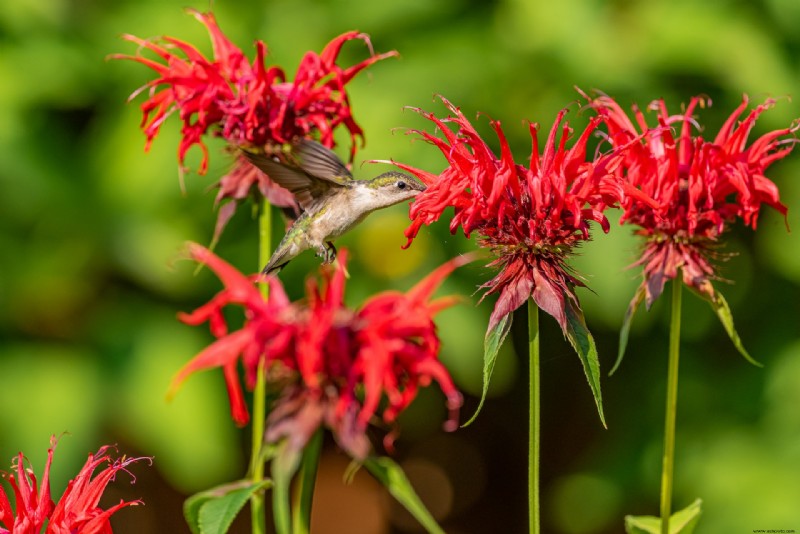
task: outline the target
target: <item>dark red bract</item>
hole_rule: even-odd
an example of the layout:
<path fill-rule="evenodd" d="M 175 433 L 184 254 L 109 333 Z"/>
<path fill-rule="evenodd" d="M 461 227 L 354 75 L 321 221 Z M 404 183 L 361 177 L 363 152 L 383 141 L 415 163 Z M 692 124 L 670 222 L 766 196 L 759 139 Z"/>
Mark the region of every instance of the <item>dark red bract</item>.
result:
<path fill-rule="evenodd" d="M 540 155 L 537 137 L 537 125 L 531 125 L 532 152 L 528 166 L 515 163 L 499 121 L 490 121 L 500 143 L 500 157 L 496 156 L 459 109 L 442 97 L 452 115 L 442 120 L 422 110 L 416 110 L 436 125 L 444 138 L 425 132 L 413 131 L 441 150 L 449 165 L 439 176 L 403 164 L 397 166 L 414 174 L 428 185 L 427 190 L 418 195 L 411 207 L 412 224 L 406 231 L 410 244 L 422 225 L 436 221 L 449 206 L 455 209 L 449 228 L 454 233 L 460 226 L 466 235 L 478 232 L 481 246 L 491 249 L 497 258 L 491 265 L 499 268 L 499 274 L 483 286 L 490 293 L 500 293 L 488 326 L 490 330 L 531 296 L 538 306 L 557 319 L 566 332 L 566 298 L 579 305 L 573 288 L 584 284 L 572 274 L 564 261 L 576 245 L 590 237 L 590 221 L 597 222 L 607 232 L 608 222 L 602 211 L 621 196 L 620 185 L 613 177 L 613 170 L 622 158 L 616 153 L 600 156 L 593 161 L 586 161 L 587 141 L 601 120 L 593 118 L 571 148 L 565 147 L 571 131 L 564 119 L 567 110 L 560 111 Z M 448 127 L 448 123 L 456 124 L 456 132 Z"/>
<path fill-rule="evenodd" d="M 416 397 L 417 390 L 435 380 L 446 395 L 450 409 L 456 411 L 461 404 L 461 396 L 438 358 L 439 342 L 433 317 L 440 310 L 455 303 L 453 297 L 431 301 L 432 294 L 446 276 L 466 260 L 462 258 L 444 264 L 407 293 L 386 292 L 369 299 L 360 309 L 352 310 L 344 306 L 346 251 L 339 251 L 337 268 L 325 270 L 321 285 L 313 280 L 308 281 L 305 301 L 292 303 L 287 298 L 277 278 L 267 277 L 271 288 L 266 301 L 253 283 L 253 278 L 245 276 L 202 246 L 190 245 L 190 255 L 205 264 L 219 276 L 226 287 L 207 304 L 180 319 L 192 325 L 209 321 L 212 333 L 219 338 L 184 367 L 174 379 L 173 389 L 194 371 L 214 367 L 223 367 L 230 397 L 233 417 L 238 424 L 245 424 L 249 418 L 238 376 L 238 363 L 243 364 L 246 386 L 252 390 L 259 361 L 264 361 L 271 381 L 280 387 L 282 392 L 271 412 L 267 426 L 267 439 L 273 442 L 286 437 L 299 449 L 322 423 L 332 429 L 340 445 L 356 458 L 363 458 L 369 450 L 365 433 L 367 425 L 378 412 L 388 424 Z M 245 309 L 245 323 L 240 329 L 229 333 L 222 310 L 233 303 Z M 455 427 L 455 412 L 448 426 Z M 386 405 L 378 405 L 385 396 Z"/>
<path fill-rule="evenodd" d="M 761 206 L 767 204 L 785 215 L 787 209 L 780 201 L 777 186 L 765 176 L 766 168 L 792 151 L 795 139 L 786 137 L 794 130 L 786 128 L 766 133 L 748 146 L 748 137 L 758 117 L 774 103 L 771 99 L 756 107 L 740 120 L 749 103 L 747 97 L 729 117 L 712 142 L 692 134 L 692 127 L 697 126 L 692 114 L 699 107 L 704 107 L 707 102 L 698 97 L 692 98 L 684 113 L 670 116 L 663 101 L 655 101 L 648 107 L 657 113 L 657 125 L 649 128 L 641 110 L 634 106 L 632 120 L 612 98 L 601 96 L 588 101 L 608 126 L 610 140 L 614 146 L 628 146 L 620 173 L 622 180 L 648 197 L 648 202 L 629 195 L 623 195 L 620 206 L 625 210 L 620 222 L 638 225 L 638 233 L 646 238 L 645 250 L 639 262 L 644 268 L 643 288 L 648 306 L 662 293 L 665 282 L 676 277 L 680 268 L 684 283 L 710 298 L 715 295 L 710 281 L 716 277 L 712 259 L 719 239 L 729 224 L 739 217 L 755 230 Z M 678 129 L 676 137 L 672 129 Z"/>

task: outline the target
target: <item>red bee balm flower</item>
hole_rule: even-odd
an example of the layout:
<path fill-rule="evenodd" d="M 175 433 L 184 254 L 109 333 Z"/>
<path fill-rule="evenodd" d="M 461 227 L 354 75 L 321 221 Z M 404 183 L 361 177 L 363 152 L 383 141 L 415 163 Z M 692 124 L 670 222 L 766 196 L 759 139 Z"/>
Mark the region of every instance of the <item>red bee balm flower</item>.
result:
<path fill-rule="evenodd" d="M 40 488 L 37 495 L 37 479 L 30 469 L 24 468 L 25 458 L 21 452 L 18 456 L 12 474 L 4 474 L 12 488 L 15 496 L 16 512 L 11 508 L 10 501 L 0 486 L 0 534 L 39 534 L 46 522 L 45 534 L 64 534 L 68 533 L 95 534 L 110 534 L 112 530 L 109 520 L 112 515 L 123 507 L 140 504 L 141 501 L 122 502 L 105 510 L 99 508 L 98 504 L 104 490 L 120 470 L 127 472 L 127 466 L 141 458 L 123 458 L 113 461 L 107 453 L 108 447 L 101 447 L 94 455 L 90 454 L 88 459 L 76 478 L 72 479 L 58 503 L 53 503 L 50 492 L 49 473 L 57 440 L 53 436 Z M 103 464 L 108 465 L 93 477 L 96 469 Z"/>
<path fill-rule="evenodd" d="M 441 99 L 455 116 L 442 119 L 421 110 L 416 110 L 437 125 L 444 135 L 444 140 L 427 132 L 413 131 L 441 149 L 450 164 L 439 176 L 402 164 L 397 166 L 418 176 L 429 187 L 417 196 L 410 209 L 412 224 L 406 232 L 410 244 L 422 225 L 436 221 L 447 207 L 454 207 L 456 212 L 449 227 L 453 233 L 460 225 L 467 237 L 474 231 L 479 232 L 481 245 L 490 249 L 498 258 L 490 264 L 500 268 L 500 273 L 485 285 L 489 293 L 500 293 L 490 320 L 490 330 L 531 296 L 543 310 L 555 317 L 565 332 L 568 328 L 567 309 L 580 307 L 573 288 L 585 285 L 571 273 L 564 261 L 575 246 L 590 238 L 589 221 L 597 221 L 606 232 L 609 223 L 601 211 L 621 194 L 610 173 L 620 158 L 616 155 L 602 156 L 593 162 L 586 160 L 586 142 L 600 121 L 594 118 L 570 150 L 565 147 L 570 131 L 567 123 L 563 122 L 566 110 L 561 111 L 548 136 L 543 154 L 539 155 L 536 124 L 531 124 L 532 150 L 529 168 L 515 163 L 499 121 L 490 121 L 500 141 L 501 157 L 496 156 L 461 112 L 448 101 Z M 456 134 L 445 125 L 450 121 L 459 128 Z"/>
<path fill-rule="evenodd" d="M 590 102 L 609 127 L 610 141 L 615 145 L 629 145 L 633 138 L 642 139 L 627 151 L 623 169 L 626 181 L 656 202 L 646 203 L 637 198 L 624 197 L 621 203 L 624 213 L 620 222 L 639 225 L 638 233 L 646 238 L 647 244 L 640 264 L 644 265 L 644 290 L 648 307 L 662 293 L 665 282 L 676 277 L 679 268 L 683 270 L 683 280 L 686 285 L 710 298 L 715 296 L 710 280 L 716 277 L 710 261 L 712 249 L 730 222 L 741 216 L 745 224 L 755 229 L 761 205 L 766 203 L 785 215 L 787 209 L 780 201 L 777 186 L 765 176 L 767 166 L 791 153 L 795 139 L 780 139 L 791 133 L 791 127 L 769 132 L 747 146 L 748 136 L 760 114 L 773 105 L 774 101 L 770 100 L 750 111 L 744 120 L 738 121 L 748 105 L 747 97 L 729 117 L 713 142 L 691 134 L 694 110 L 705 105 L 704 99 L 694 97 L 682 115 L 669 115 L 663 100 L 653 102 L 649 108 L 657 112 L 658 127 L 649 130 L 642 112 L 634 106 L 634 116 L 641 133 L 615 101 L 603 95 Z M 673 136 L 671 126 L 680 123 L 678 139 Z"/>
<path fill-rule="evenodd" d="M 237 373 L 237 364 L 241 358 L 247 387 L 253 389 L 258 363 L 264 359 L 270 380 L 282 388 L 282 394 L 271 411 L 267 426 L 267 439 L 272 442 L 286 437 L 294 450 L 300 449 L 323 422 L 332 430 L 340 445 L 354 457 L 363 459 L 370 448 L 365 434 L 366 426 L 378 411 L 389 424 L 414 400 L 418 388 L 437 381 L 448 399 L 448 406 L 453 412 L 459 408 L 462 400 L 447 372 L 438 359 L 439 343 L 432 315 L 455 302 L 453 297 L 430 301 L 432 293 L 451 271 L 468 260 L 461 258 L 445 264 L 407 293 L 387 292 L 371 298 L 357 311 L 344 306 L 346 251 L 340 252 L 336 271 L 325 270 L 322 287 L 312 280 L 307 285 L 307 297 L 305 303 L 293 303 L 288 300 L 277 277 L 266 277 L 271 287 L 266 301 L 250 279 L 200 245 L 189 245 L 192 258 L 208 265 L 227 286 L 207 304 L 181 319 L 190 324 L 209 321 L 213 334 L 219 338 L 184 367 L 173 381 L 173 390 L 192 372 L 212 367 L 224 367 L 234 420 L 239 424 L 247 423 L 248 415 Z M 245 307 L 245 323 L 239 330 L 229 333 L 222 312 L 229 303 Z M 455 428 L 455 413 L 447 428 Z M 382 408 L 378 405 L 385 395 L 387 402 Z"/>
<path fill-rule="evenodd" d="M 363 40 L 372 51 L 368 35 L 352 31 L 341 35 L 330 42 L 319 55 L 309 51 L 301 61 L 293 81 L 287 81 L 284 70 L 277 66 L 264 66 L 267 48 L 263 41 L 256 41 L 256 57 L 251 65 L 242 51 L 227 39 L 218 26 L 212 14 L 188 10 L 208 29 L 213 47 L 213 60 L 207 59 L 192 45 L 171 37 L 163 37 L 163 45 L 129 35 L 123 37 L 153 52 L 165 63 L 140 56 L 114 55 L 116 59 L 131 59 L 155 69 L 159 76 L 134 93 L 131 98 L 148 88 L 150 97 L 142 105 L 143 116 L 142 127 L 147 138 L 147 149 L 168 115 L 176 110 L 183 124 L 178 156 L 182 164 L 189 148 L 197 144 L 204 153 L 199 171 L 202 175 L 207 170 L 208 152 L 202 138 L 209 133 L 222 137 L 235 147 L 260 148 L 267 152 L 280 151 L 281 145 L 317 135 L 322 144 L 329 148 L 335 145 L 333 133 L 337 126 L 344 125 L 352 137 L 351 160 L 355 153 L 355 137 L 363 137 L 363 132 L 354 119 L 345 86 L 361 70 L 380 60 L 397 54 L 393 52 L 374 55 L 348 68 L 337 65 L 338 56 L 345 42 L 356 39 Z M 295 207 L 293 199 L 285 190 L 280 193 L 267 177 L 240 157 L 233 171 L 221 180 L 217 202 L 227 198 L 239 200 L 247 197 L 254 186 L 272 203 L 281 207 Z"/>
<path fill-rule="evenodd" d="M 621 159 L 617 152 L 586 161 L 587 140 L 600 122 L 597 118 L 591 120 L 572 148 L 565 148 L 571 130 L 564 120 L 566 109 L 560 112 L 546 140 L 543 154 L 539 153 L 536 125 L 531 124 L 532 152 L 528 167 L 515 163 L 499 121 L 490 121 L 500 143 L 500 157 L 496 156 L 457 107 L 441 98 L 453 115 L 442 120 L 422 110 L 416 110 L 436 125 L 444 138 L 425 132 L 413 131 L 439 148 L 447 159 L 449 165 L 439 176 L 402 164 L 397 166 L 418 176 L 429 187 L 417 196 L 409 211 L 413 223 L 406 231 L 410 244 L 422 225 L 436 221 L 447 207 L 456 210 L 449 227 L 453 233 L 460 226 L 468 237 L 475 230 L 481 246 L 491 249 L 496 258 L 490 265 L 499 268 L 499 274 L 483 286 L 490 293 L 500 293 L 488 325 L 487 334 L 510 327 L 510 314 L 530 298 L 543 310 L 554 317 L 579 353 L 600 409 L 596 354 L 591 336 L 585 326 L 575 287 L 584 285 L 564 262 L 574 248 L 590 237 L 590 221 L 597 222 L 607 232 L 608 222 L 602 211 L 622 194 L 612 172 Z M 455 123 L 458 131 L 451 130 L 446 123 Z"/>
<path fill-rule="evenodd" d="M 589 99 L 591 105 L 608 126 L 610 141 L 615 146 L 629 146 L 620 170 L 627 185 L 644 193 L 649 200 L 624 195 L 620 203 L 624 211 L 621 222 L 638 225 L 637 233 L 646 238 L 644 251 L 637 265 L 643 265 L 643 281 L 630 305 L 623 330 L 620 357 L 624 350 L 629 322 L 642 300 L 650 307 L 662 292 L 666 281 L 676 278 L 681 271 L 683 283 L 712 304 L 740 352 L 749 359 L 734 331 L 729 309 L 722 295 L 715 291 L 710 281 L 718 278 L 712 261 L 720 239 L 728 224 L 739 218 L 755 230 L 761 205 L 767 204 L 785 215 L 788 209 L 780 202 L 778 187 L 765 176 L 766 168 L 790 153 L 796 140 L 788 137 L 795 129 L 786 128 L 766 133 L 748 146 L 748 137 L 758 117 L 775 103 L 771 99 L 756 107 L 740 120 L 749 103 L 746 97 L 726 121 L 713 141 L 706 141 L 700 136 L 692 136 L 692 126 L 698 126 L 692 115 L 697 107 L 704 107 L 706 102 L 698 97 L 694 97 L 681 115 L 670 115 L 661 99 L 648 106 L 657 113 L 658 126 L 648 128 L 644 115 L 637 107 L 633 107 L 635 124 L 614 100 L 606 96 Z M 677 138 L 673 135 L 672 126 L 679 124 L 680 128 Z"/>

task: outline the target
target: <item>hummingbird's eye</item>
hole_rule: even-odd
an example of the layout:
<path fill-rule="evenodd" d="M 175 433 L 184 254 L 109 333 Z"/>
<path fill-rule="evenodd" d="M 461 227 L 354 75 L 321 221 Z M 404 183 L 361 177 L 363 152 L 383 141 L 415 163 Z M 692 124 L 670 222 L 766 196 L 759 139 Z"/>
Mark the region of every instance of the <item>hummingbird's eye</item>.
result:
<path fill-rule="evenodd" d="M 397 188 L 402 190 L 406 188 L 407 184 L 403 181 L 398 181 L 396 184 Z"/>

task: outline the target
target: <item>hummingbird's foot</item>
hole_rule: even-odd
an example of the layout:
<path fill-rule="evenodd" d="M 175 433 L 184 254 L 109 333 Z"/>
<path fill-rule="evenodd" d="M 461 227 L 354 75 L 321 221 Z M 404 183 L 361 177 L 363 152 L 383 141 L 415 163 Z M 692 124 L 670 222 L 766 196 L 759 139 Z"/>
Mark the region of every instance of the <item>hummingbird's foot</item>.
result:
<path fill-rule="evenodd" d="M 319 247 L 317 253 L 318 256 L 323 258 L 323 264 L 329 264 L 333 262 L 337 256 L 337 252 L 335 247 L 332 242 L 329 241 Z"/>
<path fill-rule="evenodd" d="M 337 251 L 335 247 L 331 241 L 326 241 L 326 250 L 325 263 L 328 264 L 332 263 L 335 259 L 337 255 Z"/>

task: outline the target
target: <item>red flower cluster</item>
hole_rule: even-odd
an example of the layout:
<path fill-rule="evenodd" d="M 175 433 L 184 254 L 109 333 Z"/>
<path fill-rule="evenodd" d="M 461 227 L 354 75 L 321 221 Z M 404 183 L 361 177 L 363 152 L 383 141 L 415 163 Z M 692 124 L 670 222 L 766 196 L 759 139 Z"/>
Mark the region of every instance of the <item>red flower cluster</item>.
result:
<path fill-rule="evenodd" d="M 748 137 L 758 117 L 775 102 L 770 100 L 750 111 L 744 119 L 739 119 L 748 106 L 747 97 L 729 117 L 713 141 L 706 141 L 700 136 L 692 136 L 692 125 L 697 126 L 692 115 L 698 106 L 702 107 L 707 103 L 699 97 L 692 98 L 683 114 L 670 116 L 662 99 L 648 106 L 657 113 L 658 126 L 648 127 L 643 113 L 634 105 L 633 112 L 635 124 L 614 100 L 606 96 L 590 99 L 590 104 L 607 125 L 612 146 L 626 146 L 624 162 L 620 170 L 627 185 L 641 191 L 649 198 L 647 202 L 625 194 L 620 203 L 624 211 L 621 221 L 637 225 L 647 242 L 643 256 L 637 263 L 644 266 L 644 281 L 638 293 L 644 292 L 648 308 L 662 292 L 666 281 L 675 278 L 681 268 L 685 285 L 714 300 L 714 291 L 710 281 L 716 277 L 712 262 L 713 248 L 729 223 L 740 217 L 748 225 L 755 229 L 761 205 L 766 203 L 785 215 L 787 209 L 780 201 L 777 186 L 764 175 L 768 166 L 786 156 L 792 149 L 796 139 L 784 139 L 794 129 L 786 128 L 769 132 L 747 146 Z M 672 126 L 680 124 L 677 139 L 673 133 Z"/>
<path fill-rule="evenodd" d="M 105 488 L 115 477 L 119 470 L 127 471 L 127 466 L 141 458 L 123 458 L 113 461 L 107 453 L 108 446 L 101 447 L 95 454 L 91 454 L 76 478 L 72 479 L 58 503 L 53 503 L 50 492 L 49 477 L 56 441 L 53 437 L 40 487 L 37 494 L 37 479 L 30 469 L 24 467 L 25 460 L 23 454 L 19 453 L 11 474 L 4 474 L 13 490 L 16 504 L 15 512 L 4 490 L 0 486 L 0 534 L 39 534 L 46 522 L 45 534 L 79 533 L 84 534 L 108 534 L 112 533 L 110 517 L 122 507 L 140 504 L 141 501 L 121 502 L 106 510 L 99 508 L 98 504 Z M 108 465 L 93 478 L 95 470 L 104 463 Z"/>
<path fill-rule="evenodd" d="M 369 445 L 364 433 L 369 422 L 377 412 L 389 424 L 412 402 L 419 387 L 437 381 L 448 399 L 448 406 L 453 412 L 460 407 L 462 399 L 447 372 L 438 359 L 439 342 L 432 316 L 455 302 L 453 297 L 430 301 L 433 292 L 452 270 L 467 260 L 460 258 L 443 265 L 407 293 L 388 292 L 372 297 L 358 311 L 344 307 L 346 250 L 339 253 L 336 271 L 325 271 L 322 285 L 308 281 L 306 303 L 290 303 L 277 278 L 269 277 L 270 297 L 265 300 L 253 283 L 254 278 L 245 276 L 203 247 L 192 244 L 189 252 L 194 259 L 205 264 L 219 276 L 226 287 L 209 302 L 190 314 L 180 316 L 184 322 L 195 325 L 208 321 L 212 332 L 218 339 L 198 355 L 180 371 L 173 382 L 173 389 L 194 371 L 220 366 L 224 370 L 234 420 L 242 426 L 249 418 L 237 371 L 239 360 L 243 364 L 247 388 L 253 388 L 258 364 L 263 359 L 272 381 L 282 383 L 283 393 L 269 416 L 267 438 L 272 442 L 286 436 L 296 448 L 301 448 L 323 421 L 333 432 L 341 446 L 357 459 L 367 455 Z M 245 309 L 246 319 L 241 329 L 229 333 L 222 310 L 229 305 L 239 305 Z M 388 403 L 382 408 L 378 406 L 384 394 Z M 449 427 L 456 425 L 454 413 Z"/>
<path fill-rule="evenodd" d="M 607 232 L 608 222 L 602 211 L 622 194 L 612 172 L 620 160 L 619 154 L 604 155 L 591 162 L 586 160 L 587 140 L 600 122 L 596 117 L 581 134 L 572 148 L 565 148 L 571 131 L 564 119 L 566 109 L 560 112 L 545 143 L 544 151 L 540 156 L 537 137 L 537 125 L 531 124 L 532 151 L 529 168 L 515 163 L 499 121 L 490 121 L 500 141 L 500 157 L 496 156 L 461 112 L 446 99 L 441 99 L 454 115 L 443 119 L 417 109 L 419 113 L 434 123 L 443 134 L 443 139 L 426 132 L 412 131 L 439 148 L 450 164 L 439 176 L 402 164 L 397 166 L 418 176 L 429 187 L 415 198 L 410 213 L 413 222 L 406 232 L 410 244 L 422 225 L 436 221 L 449 206 L 456 210 L 449 229 L 454 233 L 460 225 L 466 235 L 474 231 L 479 233 L 482 246 L 490 248 L 497 258 L 491 265 L 500 268 L 500 274 L 483 286 L 491 293 L 500 293 L 490 320 L 489 331 L 532 296 L 538 306 L 557 319 L 563 330 L 567 331 L 567 307 L 579 307 L 573 288 L 584 284 L 571 274 L 564 260 L 576 245 L 589 238 L 589 221 L 596 221 Z M 446 126 L 451 122 L 457 126 L 457 133 Z"/>
<path fill-rule="evenodd" d="M 323 144 L 330 147 L 334 144 L 333 129 L 343 123 L 353 139 L 362 135 L 362 130 L 353 119 L 345 86 L 356 74 L 368 66 L 395 53 L 376 55 L 346 69 L 335 64 L 339 53 L 346 40 L 361 39 L 369 45 L 369 36 L 354 31 L 343 34 L 330 42 L 320 54 L 308 52 L 300 63 L 294 81 L 288 82 L 281 67 L 264 65 L 266 46 L 262 41 L 256 41 L 256 58 L 251 66 L 240 49 L 228 40 L 219 28 L 213 15 L 189 10 L 208 30 L 213 44 L 214 60 L 207 59 L 192 45 L 171 37 L 164 37 L 164 46 L 129 35 L 125 38 L 153 51 L 164 60 L 166 65 L 138 55 L 113 57 L 131 59 L 153 68 L 160 75 L 136 92 L 134 96 L 146 88 L 150 89 L 151 96 L 143 105 L 143 128 L 149 143 L 154 139 L 167 116 L 177 110 L 183 123 L 179 157 L 182 163 L 188 148 L 198 144 L 204 152 L 200 173 L 207 169 L 207 150 L 201 138 L 213 127 L 219 127 L 215 132 L 235 146 L 264 147 L 290 142 L 297 137 L 305 138 L 317 131 Z M 176 48 L 181 51 L 185 59 L 172 52 Z"/>
<path fill-rule="evenodd" d="M 317 135 L 322 144 L 329 148 L 335 145 L 333 133 L 337 126 L 344 125 L 351 135 L 351 160 L 356 152 L 355 137 L 363 137 L 363 132 L 354 119 L 345 85 L 363 69 L 380 60 L 397 55 L 394 51 L 370 57 L 348 68 L 337 65 L 338 56 L 345 42 L 359 38 L 372 50 L 368 35 L 353 31 L 343 34 L 331 41 L 320 54 L 309 52 L 303 58 L 292 81 L 287 81 L 285 71 L 277 66 L 265 67 L 266 44 L 256 40 L 256 58 L 251 65 L 244 54 L 220 31 L 213 14 L 189 10 L 208 29 L 213 46 L 213 60 L 207 59 L 192 45 L 171 37 L 163 37 L 163 45 L 128 35 L 124 37 L 157 54 L 164 63 L 141 56 L 114 55 L 119 59 L 131 59 L 148 66 L 158 73 L 158 77 L 133 93 L 131 99 L 147 88 L 150 96 L 141 106 L 143 113 L 142 127 L 147 137 L 147 149 L 167 117 L 176 110 L 183 124 L 178 156 L 182 164 L 189 148 L 197 144 L 204 153 L 199 171 L 202 175 L 207 170 L 208 152 L 202 138 L 208 133 L 222 137 L 235 147 L 259 148 L 268 152 L 280 150 L 282 144 Z M 232 171 L 220 180 L 217 202 L 227 199 L 239 201 L 248 197 L 255 186 L 274 206 L 295 208 L 297 204 L 292 196 L 240 156 Z M 234 203 L 219 214 L 217 236 L 236 208 Z"/>

